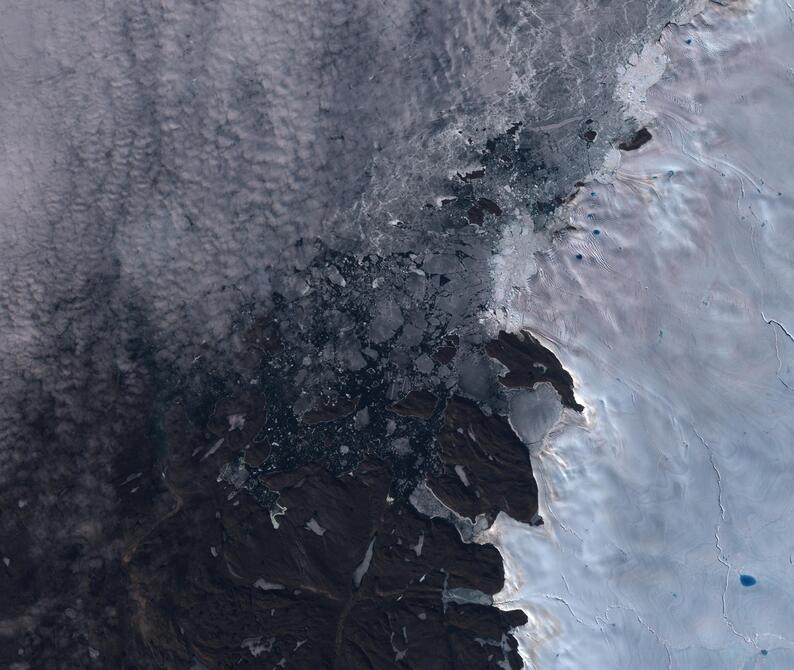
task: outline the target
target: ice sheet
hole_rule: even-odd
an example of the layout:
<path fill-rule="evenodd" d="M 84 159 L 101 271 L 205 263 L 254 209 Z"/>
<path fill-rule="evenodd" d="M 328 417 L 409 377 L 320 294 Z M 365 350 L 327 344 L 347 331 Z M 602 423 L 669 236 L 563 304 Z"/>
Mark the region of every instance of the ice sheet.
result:
<path fill-rule="evenodd" d="M 500 323 L 533 329 L 551 347 L 574 377 L 585 416 L 568 412 L 532 457 L 541 490 L 542 527 L 531 529 L 501 517 L 490 535 L 505 553 L 509 582 L 498 600 L 531 613 L 521 641 L 530 668 L 794 668 L 794 520 L 794 451 L 791 446 L 794 424 L 794 308 L 789 291 L 794 282 L 794 175 L 789 164 L 794 152 L 794 10 L 785 0 L 712 4 L 688 26 L 668 26 L 660 43 L 670 61 L 660 82 L 647 93 L 653 141 L 636 152 L 627 153 L 609 181 L 585 186 L 571 211 L 572 231 L 550 251 L 527 259 L 524 287 L 495 296 Z M 502 266 L 520 267 L 520 262 L 501 260 Z"/>

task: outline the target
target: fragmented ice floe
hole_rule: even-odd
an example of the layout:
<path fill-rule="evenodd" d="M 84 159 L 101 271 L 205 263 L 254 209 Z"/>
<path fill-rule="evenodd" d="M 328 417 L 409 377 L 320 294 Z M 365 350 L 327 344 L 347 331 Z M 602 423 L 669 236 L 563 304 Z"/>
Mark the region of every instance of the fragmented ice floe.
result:
<path fill-rule="evenodd" d="M 538 385 L 534 391 L 517 391 L 510 400 L 510 422 L 512 427 L 525 444 L 530 445 L 536 444 L 545 438 L 549 431 L 557 422 L 560 418 L 562 409 L 558 394 L 550 384 L 544 383 Z"/>
<path fill-rule="evenodd" d="M 267 581 L 263 578 L 258 578 L 254 583 L 254 587 L 263 590 L 280 590 L 286 588 L 280 584 Z"/>
<path fill-rule="evenodd" d="M 359 588 L 364 576 L 369 569 L 370 563 L 372 559 L 373 551 L 376 539 L 374 536 L 368 545 L 361 562 L 354 571 L 353 576 L 353 583 L 355 588 Z"/>
<path fill-rule="evenodd" d="M 495 313 L 505 322 L 534 330 L 550 342 L 576 383 L 578 399 L 588 408 L 583 417 L 566 412 L 541 451 L 532 454 L 545 526 L 529 529 L 501 516 L 487 538 L 497 541 L 505 555 L 508 577 L 505 590 L 495 598 L 526 609 L 531 623 L 521 631 L 524 657 L 530 667 L 562 669 L 699 668 L 794 667 L 794 551 L 791 512 L 794 507 L 794 396 L 792 386 L 794 307 L 788 290 L 794 283 L 794 230 L 792 226 L 794 125 L 794 10 L 785 0 L 735 3 L 734 9 L 713 3 L 690 24 L 667 28 L 659 45 L 670 62 L 662 78 L 645 96 L 653 140 L 628 154 L 608 181 L 587 184 L 571 208 L 570 230 L 549 254 L 536 255 L 537 273 L 510 281 L 522 288 L 498 292 Z M 521 422 L 528 395 L 514 398 L 512 422 L 519 434 L 536 429 Z"/>
<path fill-rule="evenodd" d="M 241 643 L 241 648 L 248 649 L 252 656 L 257 657 L 263 653 L 268 652 L 272 649 L 276 639 L 273 637 L 267 638 L 263 643 L 263 636 L 257 636 L 255 637 L 245 638 Z"/>
<path fill-rule="evenodd" d="M 232 414 L 227 416 L 229 426 L 228 431 L 241 430 L 245 425 L 245 414 Z"/>
<path fill-rule="evenodd" d="M 312 517 L 306 524 L 306 529 L 307 529 L 319 536 L 324 535 L 327 531 L 327 529 L 321 526 L 316 519 L 317 518 Z"/>
<path fill-rule="evenodd" d="M 485 515 L 478 516 L 474 522 L 467 518 L 459 515 L 443 503 L 423 481 L 416 488 L 410 495 L 410 501 L 413 507 L 422 514 L 428 517 L 445 519 L 455 526 L 464 541 L 468 542 L 472 541 L 484 530 L 488 528 L 489 522 Z"/>
<path fill-rule="evenodd" d="M 443 603 L 468 604 L 491 605 L 493 601 L 492 597 L 478 590 L 462 588 L 456 588 L 452 589 L 448 589 L 443 592 Z"/>
<path fill-rule="evenodd" d="M 420 557 L 421 555 L 424 542 L 424 533 L 421 533 L 416 543 L 410 547 L 413 550 L 417 557 Z"/>

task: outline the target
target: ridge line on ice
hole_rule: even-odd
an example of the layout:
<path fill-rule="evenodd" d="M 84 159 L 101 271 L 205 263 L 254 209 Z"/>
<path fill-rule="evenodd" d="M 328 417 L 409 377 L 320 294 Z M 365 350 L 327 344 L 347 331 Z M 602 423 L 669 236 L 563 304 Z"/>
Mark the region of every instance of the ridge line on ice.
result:
<path fill-rule="evenodd" d="M 761 315 L 766 324 L 773 326 L 773 333 L 775 338 L 775 348 L 778 365 L 776 372 L 777 379 L 790 391 L 794 390 L 787 382 L 780 377 L 780 371 L 782 367 L 782 360 L 779 352 L 777 329 L 774 328 L 774 324 L 790 339 L 794 342 L 794 338 L 782 323 L 774 319 L 767 319 L 763 311 L 761 311 Z"/>
<path fill-rule="evenodd" d="M 711 465 L 716 475 L 716 479 L 718 490 L 718 502 L 720 510 L 720 519 L 715 525 L 714 534 L 717 559 L 726 569 L 725 576 L 725 583 L 722 592 L 722 617 L 730 631 L 750 646 L 756 646 L 749 637 L 739 632 L 727 614 L 727 606 L 726 602 L 730 573 L 733 568 L 727 559 L 721 544 L 720 532 L 721 522 L 725 520 L 725 509 L 722 498 L 723 494 L 722 477 L 715 461 L 712 448 L 705 440 L 693 425 L 692 430 L 701 442 L 707 453 Z"/>

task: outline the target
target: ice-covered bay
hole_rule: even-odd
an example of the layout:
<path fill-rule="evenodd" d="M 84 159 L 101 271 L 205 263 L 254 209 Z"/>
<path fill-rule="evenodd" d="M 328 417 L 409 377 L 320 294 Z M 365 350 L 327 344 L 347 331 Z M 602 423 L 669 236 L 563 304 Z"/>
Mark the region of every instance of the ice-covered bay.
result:
<path fill-rule="evenodd" d="M 568 412 L 533 455 L 545 526 L 531 529 L 501 517 L 489 535 L 502 547 L 510 577 L 501 599 L 531 614 L 522 642 L 530 668 L 794 668 L 794 353 L 794 267 L 794 170 L 794 11 L 785 0 L 711 4 L 689 25 L 668 27 L 660 42 L 670 61 L 662 79 L 647 94 L 653 142 L 626 155 L 610 178 L 588 184 L 571 211 L 572 230 L 549 251 L 519 262 L 508 240 L 495 268 L 510 269 L 509 290 L 497 291 L 496 308 L 511 328 L 528 327 L 544 338 L 576 380 L 578 399 L 588 407 L 583 418 Z"/>

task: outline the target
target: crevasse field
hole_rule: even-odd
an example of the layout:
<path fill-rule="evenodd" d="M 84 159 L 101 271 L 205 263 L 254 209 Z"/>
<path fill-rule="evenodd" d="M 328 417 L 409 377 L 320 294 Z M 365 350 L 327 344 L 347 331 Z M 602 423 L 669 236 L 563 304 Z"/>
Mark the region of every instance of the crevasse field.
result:
<path fill-rule="evenodd" d="M 494 273 L 510 270 L 512 290 L 496 289 L 494 302 L 500 323 L 531 328 L 541 335 L 575 377 L 579 399 L 588 407 L 583 418 L 567 411 L 547 436 L 532 447 L 545 525 L 531 529 L 502 517 L 486 538 L 499 542 L 510 576 L 500 602 L 527 609 L 531 622 L 522 630 L 525 660 L 532 668 L 794 668 L 794 373 L 794 264 L 794 170 L 794 9 L 784 0 L 711 4 L 689 24 L 667 26 L 657 51 L 647 49 L 633 88 L 629 70 L 624 91 L 635 113 L 642 97 L 641 79 L 669 60 L 661 79 L 647 91 L 645 109 L 654 141 L 608 165 L 582 191 L 570 210 L 570 229 L 551 251 L 533 252 L 507 233 Z"/>

